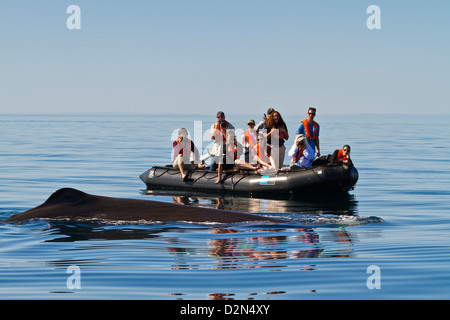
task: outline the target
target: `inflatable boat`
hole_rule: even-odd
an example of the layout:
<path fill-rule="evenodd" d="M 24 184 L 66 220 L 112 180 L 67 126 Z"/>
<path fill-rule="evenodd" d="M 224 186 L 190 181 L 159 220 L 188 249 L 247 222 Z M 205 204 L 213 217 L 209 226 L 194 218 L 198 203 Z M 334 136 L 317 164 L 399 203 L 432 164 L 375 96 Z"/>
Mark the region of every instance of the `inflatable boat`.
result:
<path fill-rule="evenodd" d="M 279 170 L 271 170 L 263 171 L 259 174 L 254 174 L 250 172 L 239 172 L 223 173 L 221 183 L 214 183 L 218 175 L 217 171 L 201 170 L 188 171 L 187 176 L 183 181 L 179 170 L 169 166 L 154 166 L 140 175 L 141 180 L 146 184 L 148 190 L 159 190 L 184 191 L 208 193 L 227 193 L 246 196 L 264 197 L 264 195 L 274 196 L 279 195 L 303 195 L 309 193 L 333 193 L 346 192 L 354 189 L 359 177 L 357 169 L 353 166 L 349 166 L 341 164 L 323 164 L 308 168 L 296 167 L 297 168 L 284 167 Z"/>

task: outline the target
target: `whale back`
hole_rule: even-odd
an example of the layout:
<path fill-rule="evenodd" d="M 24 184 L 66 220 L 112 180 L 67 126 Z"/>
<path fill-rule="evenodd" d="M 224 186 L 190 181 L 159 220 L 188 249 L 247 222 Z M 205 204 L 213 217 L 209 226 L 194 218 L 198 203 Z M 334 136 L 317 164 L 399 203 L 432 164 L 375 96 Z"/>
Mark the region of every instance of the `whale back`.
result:
<path fill-rule="evenodd" d="M 63 188 L 54 192 L 42 205 L 45 206 L 61 203 L 66 203 L 75 202 L 79 201 L 87 196 L 87 194 L 79 190 L 71 188 Z"/>
<path fill-rule="evenodd" d="M 179 204 L 161 202 L 149 200 L 113 198 L 88 194 L 78 190 L 70 188 L 63 188 L 56 191 L 42 204 L 36 207 L 3 220 L 3 222 L 16 222 L 36 219 L 59 220 L 99 220 L 106 221 L 153 222 L 179 221 L 196 222 L 206 222 L 229 223 L 253 221 L 261 221 L 280 222 L 280 220 L 262 216 L 224 210 L 187 206 Z"/>

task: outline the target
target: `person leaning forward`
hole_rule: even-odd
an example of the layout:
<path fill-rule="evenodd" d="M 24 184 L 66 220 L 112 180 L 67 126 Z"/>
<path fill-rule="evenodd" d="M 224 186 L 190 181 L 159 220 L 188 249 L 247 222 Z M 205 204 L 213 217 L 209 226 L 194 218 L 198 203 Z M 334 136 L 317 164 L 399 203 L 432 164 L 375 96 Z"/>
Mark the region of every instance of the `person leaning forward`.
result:
<path fill-rule="evenodd" d="M 334 151 L 334 152 L 329 159 L 330 164 L 331 163 L 341 163 L 346 165 L 353 166 L 352 160 L 350 158 L 350 154 L 351 148 L 348 144 L 344 145 L 342 149 L 338 149 Z"/>
<path fill-rule="evenodd" d="M 301 133 L 307 138 L 307 142 L 311 147 L 313 151 L 314 149 L 315 154 L 314 156 L 320 157 L 320 153 L 319 136 L 320 127 L 318 123 L 314 121 L 316 114 L 316 108 L 310 107 L 307 113 L 307 119 L 303 120 L 300 124 L 296 132 L 296 140 Z"/>

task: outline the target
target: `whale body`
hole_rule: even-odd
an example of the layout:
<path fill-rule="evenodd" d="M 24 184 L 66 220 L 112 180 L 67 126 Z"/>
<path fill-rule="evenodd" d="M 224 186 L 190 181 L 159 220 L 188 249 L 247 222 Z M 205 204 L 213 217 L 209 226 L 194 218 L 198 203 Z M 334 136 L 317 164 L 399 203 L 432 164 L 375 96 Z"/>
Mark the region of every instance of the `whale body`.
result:
<path fill-rule="evenodd" d="M 224 210 L 186 206 L 185 205 L 146 200 L 115 198 L 88 194 L 72 188 L 64 188 L 56 191 L 42 204 L 30 210 L 11 216 L 1 222 L 18 222 L 37 219 L 58 220 L 89 220 L 112 221 L 139 222 L 157 222 L 180 221 L 199 223 L 205 222 L 220 223 L 236 223 L 254 221 L 281 222 L 281 220 L 257 215 Z"/>

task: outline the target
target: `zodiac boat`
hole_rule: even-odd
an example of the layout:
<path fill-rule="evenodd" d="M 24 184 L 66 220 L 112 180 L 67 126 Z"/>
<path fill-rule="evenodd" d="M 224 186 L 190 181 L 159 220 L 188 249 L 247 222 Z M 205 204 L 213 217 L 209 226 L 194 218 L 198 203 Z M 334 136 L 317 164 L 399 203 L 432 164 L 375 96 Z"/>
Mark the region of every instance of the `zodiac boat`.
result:
<path fill-rule="evenodd" d="M 330 164 L 326 163 L 308 168 L 298 167 L 294 168 L 284 167 L 279 170 L 271 170 L 263 171 L 259 174 L 236 172 L 227 173 L 223 174 L 221 183 L 214 183 L 218 175 L 217 171 L 199 170 L 187 171 L 187 177 L 183 181 L 179 170 L 169 166 L 154 166 L 140 175 L 141 180 L 146 184 L 148 190 L 185 191 L 207 193 L 227 193 L 245 196 L 258 197 L 285 195 L 302 195 L 310 193 L 335 193 L 346 192 L 354 189 L 359 177 L 357 169 L 353 165 L 349 166 L 341 164 Z"/>

